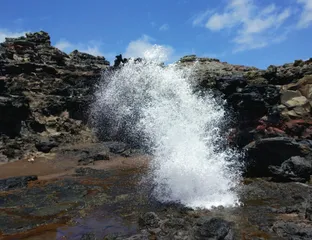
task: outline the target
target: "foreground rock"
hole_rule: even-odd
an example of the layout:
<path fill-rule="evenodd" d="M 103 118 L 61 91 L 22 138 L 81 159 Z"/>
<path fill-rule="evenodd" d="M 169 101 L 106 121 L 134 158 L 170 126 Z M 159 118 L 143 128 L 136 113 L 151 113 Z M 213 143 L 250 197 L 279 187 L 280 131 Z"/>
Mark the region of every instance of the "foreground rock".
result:
<path fill-rule="evenodd" d="M 234 225 L 230 223 L 229 222 L 219 218 L 206 217 L 202 217 L 204 218 L 199 219 L 196 224 L 197 225 L 194 229 L 194 239 L 198 239 L 202 240 L 207 239 L 216 239 L 233 240 L 234 238 L 234 234 L 231 225 Z"/>
<path fill-rule="evenodd" d="M 53 178 L 41 176 L 38 181 L 34 178 L 14 178 L 14 182 L 22 180 L 22 184 L 9 185 L 15 188 L 2 188 L 0 196 L 0 239 L 16 239 L 26 237 L 36 237 L 42 239 L 54 239 L 71 238 L 75 232 L 75 239 L 193 239 L 264 239 L 309 239 L 312 227 L 311 216 L 312 210 L 311 185 L 295 183 L 278 183 L 257 179 L 245 179 L 245 184 L 241 186 L 239 194 L 242 205 L 231 208 L 216 207 L 210 210 L 191 209 L 176 203 L 161 203 L 149 195 L 149 191 L 142 183 L 142 177 L 149 170 L 141 167 L 120 167 L 100 169 L 98 164 L 85 167 L 77 167 L 73 173 L 69 172 L 65 175 L 58 175 Z M 82 156 L 84 151 L 92 152 L 93 146 L 63 148 L 62 152 L 68 156 L 77 157 Z M 83 149 L 78 154 L 75 149 Z M 114 160 L 101 160 L 106 163 Z M 17 164 L 22 162 L 18 161 L 9 164 Z M 123 157 L 123 162 L 130 158 Z M 55 148 L 49 154 L 54 154 Z M 4 180 L 3 182 L 10 183 L 10 181 Z M 34 166 L 37 162 L 29 164 Z M 56 159 L 61 155 L 55 155 Z"/>

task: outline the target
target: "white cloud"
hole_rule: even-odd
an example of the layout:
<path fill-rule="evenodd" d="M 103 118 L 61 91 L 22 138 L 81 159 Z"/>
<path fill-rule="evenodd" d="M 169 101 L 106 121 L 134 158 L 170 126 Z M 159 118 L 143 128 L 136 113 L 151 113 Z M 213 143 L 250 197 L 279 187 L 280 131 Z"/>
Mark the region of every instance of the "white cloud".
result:
<path fill-rule="evenodd" d="M 200 21 L 202 22 L 206 19 L 205 27 L 214 32 L 226 29 L 232 29 L 231 33 L 234 34 L 232 41 L 235 45 L 233 52 L 236 52 L 253 49 L 262 48 L 272 43 L 280 42 L 286 38 L 287 28 L 289 27 L 285 24 L 292 14 L 291 8 L 284 8 L 278 7 L 274 4 L 271 4 L 264 6 L 257 5 L 255 0 L 229 0 L 227 4 L 222 12 L 215 12 L 208 17 L 206 13 L 200 16 Z M 312 1 L 312 0 L 297 0 L 300 1 Z M 196 23 L 199 21 L 197 17 Z"/>
<path fill-rule="evenodd" d="M 198 26 L 202 25 L 203 22 L 213 11 L 209 9 L 207 11 L 201 12 L 197 14 L 194 17 L 193 15 L 192 22 L 193 26 Z"/>
<path fill-rule="evenodd" d="M 162 24 L 164 25 L 160 26 L 159 30 L 161 31 L 165 31 L 169 30 L 170 26 L 169 28 L 169 24 L 165 23 L 167 24 Z"/>
<path fill-rule="evenodd" d="M 5 40 L 5 38 L 14 38 L 18 37 L 25 36 L 26 32 L 13 32 L 6 29 L 0 29 L 0 42 L 4 42 Z"/>
<path fill-rule="evenodd" d="M 55 47 L 61 50 L 62 51 L 66 51 L 68 49 L 73 47 L 73 45 L 68 41 L 64 39 L 60 40 L 55 44 Z"/>
<path fill-rule="evenodd" d="M 55 45 L 55 47 L 61 50 L 66 52 L 70 52 L 77 49 L 78 50 L 81 52 L 87 53 L 96 56 L 105 56 L 100 49 L 102 43 L 94 41 L 90 41 L 86 44 L 78 43 L 72 43 L 65 39 L 60 39 Z"/>
<path fill-rule="evenodd" d="M 128 58 L 131 57 L 140 57 L 161 62 L 173 61 L 173 54 L 174 50 L 171 46 L 163 45 L 152 44 L 151 42 L 155 41 L 155 40 L 147 35 L 143 35 L 142 37 L 129 43 L 124 54 L 124 56 Z"/>
<path fill-rule="evenodd" d="M 205 26 L 209 29 L 213 31 L 221 30 L 222 29 L 227 27 L 231 27 L 236 23 L 232 21 L 234 20 L 233 19 L 232 15 L 231 15 L 227 13 L 223 14 L 219 14 L 217 13 L 212 16 L 211 16 Z"/>
<path fill-rule="evenodd" d="M 297 0 L 298 3 L 303 5 L 303 9 L 301 14 L 300 17 L 299 21 L 297 25 L 298 28 L 305 28 L 309 27 L 312 23 L 312 0 Z"/>

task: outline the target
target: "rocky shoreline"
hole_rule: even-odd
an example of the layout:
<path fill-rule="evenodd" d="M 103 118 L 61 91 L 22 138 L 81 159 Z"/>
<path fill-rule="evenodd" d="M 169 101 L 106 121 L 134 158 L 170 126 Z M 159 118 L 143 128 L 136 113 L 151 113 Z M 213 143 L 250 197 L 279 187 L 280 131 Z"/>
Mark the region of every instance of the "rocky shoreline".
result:
<path fill-rule="evenodd" d="M 48 32 L 27 33 L 26 37 L 8 39 L 0 45 L 0 239 L 312 239 L 312 209 L 310 176 L 312 172 L 312 59 L 304 61 L 300 60 L 281 66 L 269 66 L 266 70 L 230 64 L 215 59 L 184 56 L 178 63 L 181 68 L 195 66 L 195 89 L 202 91 L 212 91 L 227 102 L 226 106 L 231 113 L 232 119 L 226 129 L 228 144 L 244 152 L 244 178 L 240 194 L 243 205 L 234 209 L 193 210 L 174 204 L 160 204 L 149 198 L 148 192 L 138 191 L 139 177 L 147 171 L 148 156 L 128 143 L 108 138 L 101 142 L 89 123 L 89 111 L 94 91 L 103 71 L 112 71 L 127 60 L 118 55 L 114 67 L 103 57 L 97 57 L 76 51 L 67 54 L 52 46 Z M 112 230 L 102 230 L 101 224 L 112 224 Z M 104 211 L 101 216 L 91 215 L 97 211 Z M 75 231 L 74 235 L 69 237 L 70 231 Z M 91 222 L 98 217 L 100 222 Z M 89 219 L 87 224 L 80 219 Z M 104 215 L 113 215 L 106 219 Z"/>

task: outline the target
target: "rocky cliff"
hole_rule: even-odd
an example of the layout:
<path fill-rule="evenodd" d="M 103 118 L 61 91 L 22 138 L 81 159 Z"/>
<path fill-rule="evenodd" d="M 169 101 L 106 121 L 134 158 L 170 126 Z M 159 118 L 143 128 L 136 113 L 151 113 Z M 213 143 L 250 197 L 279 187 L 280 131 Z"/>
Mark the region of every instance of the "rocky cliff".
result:
<path fill-rule="evenodd" d="M 29 153 L 37 150 L 46 152 L 50 149 L 62 143 L 80 141 L 92 141 L 92 133 L 86 126 L 86 112 L 88 105 L 92 100 L 92 94 L 96 81 L 100 78 L 101 72 L 109 67 L 109 62 L 103 57 L 95 57 L 78 51 L 74 51 L 68 55 L 52 46 L 47 32 L 28 33 L 26 37 L 14 38 L 7 38 L 5 42 L 0 44 L 0 162 L 10 161 L 23 157 Z"/>
<path fill-rule="evenodd" d="M 180 65 L 184 67 L 195 66 L 197 82 L 201 90 L 216 89 L 222 93 L 222 97 L 227 100 L 227 106 L 230 111 L 227 117 L 232 117 L 232 128 L 228 133 L 230 143 L 246 151 L 246 175 L 251 176 L 274 176 L 281 180 L 287 181 L 299 175 L 305 175 L 304 180 L 311 173 L 311 169 L 312 125 L 311 107 L 312 103 L 312 59 L 305 61 L 297 60 L 293 63 L 276 66 L 271 65 L 265 71 L 256 68 L 229 64 L 216 59 L 200 58 L 193 56 L 186 56 L 180 60 Z M 277 168 L 287 159 L 289 163 Z M 288 176 L 285 172 L 288 169 L 292 173 Z M 303 173 L 301 168 L 310 169 Z M 296 156 L 296 161 L 289 159 Z M 305 160 L 298 160 L 302 156 Z"/>

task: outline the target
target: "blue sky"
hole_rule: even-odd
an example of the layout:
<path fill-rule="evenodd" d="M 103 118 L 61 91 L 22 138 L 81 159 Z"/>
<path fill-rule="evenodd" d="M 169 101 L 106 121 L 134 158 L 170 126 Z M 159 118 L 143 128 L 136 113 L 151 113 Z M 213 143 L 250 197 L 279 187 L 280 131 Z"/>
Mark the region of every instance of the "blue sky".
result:
<path fill-rule="evenodd" d="M 312 0 L 149 0 L 121 0 L 117 1 L 97 0 L 55 0 L 51 1 L 33 0 L 28 1 L 20 0 L 1 0 L 2 11 L 0 17 L 0 41 L 4 41 L 4 37 L 23 35 L 26 32 L 44 30 L 50 33 L 52 40 L 52 44 L 67 52 L 76 49 L 98 55 L 104 55 L 108 60 L 113 61 L 115 55 L 120 53 L 134 57 L 143 56 L 154 44 L 158 45 L 160 49 L 168 58 L 168 62 L 174 61 L 185 55 L 192 54 L 208 57 L 215 57 L 227 62 L 265 68 L 272 63 L 278 65 L 298 59 L 307 59 L 312 57 Z"/>

